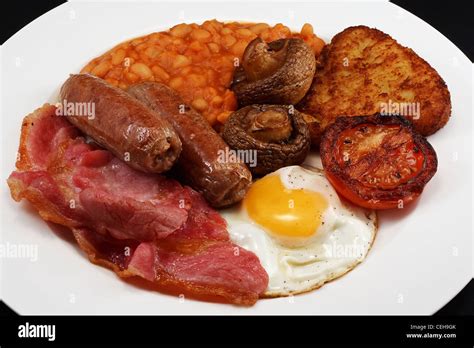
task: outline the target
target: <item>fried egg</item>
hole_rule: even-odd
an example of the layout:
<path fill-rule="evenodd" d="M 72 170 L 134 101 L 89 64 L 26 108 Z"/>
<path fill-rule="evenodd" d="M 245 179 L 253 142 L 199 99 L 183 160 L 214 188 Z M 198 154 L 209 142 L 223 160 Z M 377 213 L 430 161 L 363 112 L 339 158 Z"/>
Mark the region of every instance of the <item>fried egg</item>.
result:
<path fill-rule="evenodd" d="M 316 169 L 309 170 L 299 166 L 291 166 L 282 168 L 254 182 L 244 199 L 239 206 L 221 211 L 228 224 L 228 230 L 233 241 L 240 246 L 255 253 L 269 276 L 269 284 L 264 296 L 269 297 L 284 296 L 305 292 L 319 287 L 330 280 L 337 278 L 351 270 L 366 257 L 376 234 L 377 224 L 375 212 L 362 209 L 341 200 L 324 175 L 323 171 Z"/>

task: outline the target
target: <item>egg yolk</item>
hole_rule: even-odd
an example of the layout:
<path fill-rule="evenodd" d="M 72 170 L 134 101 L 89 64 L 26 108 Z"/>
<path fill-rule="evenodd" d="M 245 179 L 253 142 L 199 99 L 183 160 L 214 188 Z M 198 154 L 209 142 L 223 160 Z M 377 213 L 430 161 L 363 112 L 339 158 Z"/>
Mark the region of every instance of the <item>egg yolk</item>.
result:
<path fill-rule="evenodd" d="M 322 194 L 302 189 L 286 189 L 278 175 L 270 175 L 259 180 L 253 184 L 244 199 L 244 206 L 250 218 L 255 222 L 268 230 L 273 234 L 277 236 L 292 237 L 308 237 L 315 234 L 321 223 L 321 216 L 327 208 L 328 204 L 325 198 Z"/>

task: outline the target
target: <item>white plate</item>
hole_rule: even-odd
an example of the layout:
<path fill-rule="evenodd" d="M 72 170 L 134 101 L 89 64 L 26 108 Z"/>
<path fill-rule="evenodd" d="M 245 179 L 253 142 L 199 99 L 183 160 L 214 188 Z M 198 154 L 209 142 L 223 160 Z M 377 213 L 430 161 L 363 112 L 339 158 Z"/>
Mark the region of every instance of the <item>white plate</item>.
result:
<path fill-rule="evenodd" d="M 420 19 L 390 3 L 369 2 L 319 3 L 177 3 L 104 3 L 78 2 L 64 4 L 34 21 L 7 41 L 2 49 L 2 124 L 1 212 L 4 247 L 30 244 L 38 248 L 38 261 L 4 257 L 1 284 L 3 298 L 12 308 L 22 314 L 337 314 L 433 314 L 462 289 L 472 276 L 471 261 L 472 159 L 471 63 L 450 41 Z M 379 233 L 372 250 L 365 262 L 348 274 L 316 291 L 291 298 L 262 300 L 250 308 L 185 300 L 141 289 L 120 280 L 113 272 L 90 264 L 85 255 L 61 233 L 41 220 L 28 204 L 17 204 L 10 197 L 5 180 L 14 168 L 22 117 L 47 101 L 54 101 L 59 87 L 69 74 L 77 71 L 91 59 L 124 40 L 154 31 L 166 29 L 180 22 L 201 22 L 209 18 L 275 23 L 281 22 L 298 31 L 305 22 L 313 24 L 316 33 L 327 41 L 347 26 L 363 24 L 376 27 L 391 35 L 404 45 L 412 48 L 438 71 L 447 83 L 451 92 L 453 108 L 452 118 L 445 128 L 429 138 L 437 152 L 439 160 L 439 171 L 428 185 L 418 204 L 407 211 L 381 214 Z"/>

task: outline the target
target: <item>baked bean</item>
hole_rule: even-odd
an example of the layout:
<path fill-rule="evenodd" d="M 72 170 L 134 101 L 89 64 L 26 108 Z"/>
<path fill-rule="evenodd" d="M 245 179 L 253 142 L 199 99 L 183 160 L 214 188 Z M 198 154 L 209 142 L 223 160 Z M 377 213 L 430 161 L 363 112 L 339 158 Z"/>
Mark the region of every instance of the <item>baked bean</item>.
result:
<path fill-rule="evenodd" d="M 220 30 L 222 29 L 222 24 L 215 20 L 207 20 L 209 21 L 205 21 L 202 25 L 202 27 L 212 33 L 216 33 Z"/>
<path fill-rule="evenodd" d="M 122 70 L 120 66 L 114 66 L 108 71 L 104 78 L 107 80 L 108 79 L 114 79 L 118 81 L 122 78 L 123 71 Z"/>
<path fill-rule="evenodd" d="M 266 31 L 263 31 L 260 35 L 259 33 L 259 37 L 263 39 L 263 40 L 269 42 L 267 41 L 272 41 L 272 37 L 270 36 L 272 36 L 270 31 L 264 30 Z"/>
<path fill-rule="evenodd" d="M 149 80 L 153 75 L 152 70 L 146 65 L 142 63 L 136 63 L 131 66 L 131 71 L 137 75 L 142 79 L 145 80 Z"/>
<path fill-rule="evenodd" d="M 190 72 L 191 74 L 192 68 L 193 70 L 192 66 L 187 66 L 181 69 L 180 70 L 180 74 L 181 76 L 185 76 L 189 74 Z"/>
<path fill-rule="evenodd" d="M 199 99 L 195 99 L 191 104 L 193 108 L 200 112 L 201 112 L 207 109 L 208 108 L 208 104 L 206 100 L 202 98 L 197 98 Z"/>
<path fill-rule="evenodd" d="M 157 44 L 161 39 L 162 33 L 153 33 L 148 35 L 148 39 L 147 41 L 151 44 Z"/>
<path fill-rule="evenodd" d="M 233 56 L 223 56 L 222 58 L 218 59 L 219 64 L 218 66 L 220 71 L 229 70 L 234 70 L 234 63 Z"/>
<path fill-rule="evenodd" d="M 132 58 L 136 61 L 137 59 L 138 61 L 140 57 L 139 57 L 138 53 L 133 50 L 129 50 L 128 55 L 131 59 Z"/>
<path fill-rule="evenodd" d="M 227 47 L 228 48 L 234 45 L 237 41 L 237 39 L 233 36 L 229 34 L 230 35 L 225 35 L 222 39 L 223 41 L 223 45 Z"/>
<path fill-rule="evenodd" d="M 205 86 L 207 81 L 205 76 L 197 74 L 193 73 L 195 74 L 189 74 L 188 79 L 190 84 L 194 87 L 203 87 Z"/>
<path fill-rule="evenodd" d="M 135 47 L 136 52 L 141 52 L 147 49 L 149 46 L 148 42 L 144 42 L 140 44 Z"/>
<path fill-rule="evenodd" d="M 314 34 L 312 25 L 308 23 L 305 23 L 302 28 L 301 31 L 301 35 L 307 37 L 309 37 L 313 35 Z"/>
<path fill-rule="evenodd" d="M 229 86 L 231 82 L 233 74 L 232 70 L 227 72 L 222 72 L 219 79 L 222 85 L 227 86 Z"/>
<path fill-rule="evenodd" d="M 237 35 L 241 37 L 246 38 L 254 36 L 254 33 L 250 30 L 246 28 L 241 28 L 236 30 Z"/>
<path fill-rule="evenodd" d="M 105 80 L 110 84 L 116 87 L 118 86 L 119 82 L 117 79 L 111 78 L 106 78 Z"/>
<path fill-rule="evenodd" d="M 217 107 L 221 105 L 223 101 L 223 98 L 220 96 L 214 96 L 211 100 L 211 105 Z"/>
<path fill-rule="evenodd" d="M 207 87 L 205 90 L 207 94 L 207 95 L 212 96 L 212 97 L 217 95 L 218 94 L 217 90 L 213 87 Z"/>
<path fill-rule="evenodd" d="M 210 111 L 206 113 L 206 118 L 208 122 L 212 125 L 216 125 L 217 123 L 217 115 L 215 111 Z M 217 126 L 216 127 L 217 129 Z"/>
<path fill-rule="evenodd" d="M 184 44 L 184 40 L 180 38 L 176 38 L 178 39 L 174 39 L 172 42 L 173 45 L 177 47 L 182 46 Z"/>
<path fill-rule="evenodd" d="M 238 42 L 232 46 L 231 51 L 235 56 L 240 57 L 242 56 L 244 51 L 248 44 L 248 43 L 244 41 L 240 41 Z"/>
<path fill-rule="evenodd" d="M 162 82 L 167 82 L 165 81 L 169 80 L 170 76 L 164 69 L 157 65 L 155 65 L 152 67 L 152 71 L 155 77 Z"/>
<path fill-rule="evenodd" d="M 140 78 L 139 75 L 136 74 L 132 72 L 127 72 L 126 71 L 125 76 L 128 81 L 129 82 L 133 84 L 137 82 L 138 82 L 139 78 Z"/>
<path fill-rule="evenodd" d="M 269 27 L 269 25 L 265 23 L 259 23 L 254 25 L 253 25 L 249 27 L 249 30 L 253 32 L 254 34 L 258 35 L 260 34 Z"/>
<path fill-rule="evenodd" d="M 185 80 L 181 77 L 174 77 L 176 78 L 172 78 L 169 83 L 169 87 L 173 89 L 178 89 L 183 85 L 184 81 Z"/>
<path fill-rule="evenodd" d="M 155 58 L 160 54 L 160 50 L 155 46 L 149 46 L 145 51 L 146 56 L 150 59 L 154 59 Z"/>
<path fill-rule="evenodd" d="M 195 24 L 178 24 L 166 32 L 157 32 L 122 43 L 101 56 L 92 60 L 80 71 L 90 73 L 103 78 L 112 85 L 125 89 L 133 84 L 144 81 L 159 81 L 178 91 L 185 102 L 191 105 L 205 117 L 209 123 L 219 129 L 229 116 L 237 107 L 236 96 L 229 89 L 235 67 L 235 59 L 240 60 L 247 44 L 257 36 L 267 41 L 290 37 L 299 37 L 306 41 L 318 56 L 324 45 L 324 41 L 314 35 L 313 26 L 305 24 L 299 33 L 292 34 L 289 28 L 281 24 L 271 26 L 265 23 L 246 23 L 232 22 L 222 23 L 215 20 L 208 20 L 201 25 Z"/>
<path fill-rule="evenodd" d="M 80 72 L 83 73 L 90 73 L 91 71 L 96 65 L 95 61 L 92 61 L 86 65 Z"/>
<path fill-rule="evenodd" d="M 196 29 L 191 32 L 191 37 L 192 35 L 193 39 L 200 41 L 204 41 L 208 40 L 211 36 L 211 34 L 209 31 L 202 29 Z"/>
<path fill-rule="evenodd" d="M 173 63 L 173 68 L 181 68 L 187 66 L 191 64 L 191 59 L 183 55 L 177 55 Z"/>
<path fill-rule="evenodd" d="M 137 38 L 131 41 L 131 45 L 133 46 L 137 46 L 143 42 L 145 38 L 143 37 L 139 37 L 141 38 Z"/>
<path fill-rule="evenodd" d="M 223 100 L 223 104 L 225 108 L 225 110 L 232 110 L 232 111 L 236 110 L 237 106 L 237 100 L 234 93 L 232 91 L 228 90 L 227 89 L 224 93 Z"/>
<path fill-rule="evenodd" d="M 192 30 L 192 29 L 189 25 L 185 24 L 179 24 L 175 26 L 170 30 L 170 34 L 175 37 L 183 38 L 187 36 Z"/>
<path fill-rule="evenodd" d="M 106 61 L 102 61 L 91 70 L 91 74 L 95 75 L 99 77 L 104 77 L 106 73 L 110 70 L 111 66 L 110 62 Z"/>
<path fill-rule="evenodd" d="M 190 45 L 189 43 L 189 48 L 196 52 L 201 51 L 204 47 L 204 46 L 201 42 L 197 41 L 193 41 Z"/>
<path fill-rule="evenodd" d="M 214 53 L 219 53 L 220 49 L 219 45 L 213 42 L 209 43 L 208 42 L 208 47 L 211 52 Z"/>
<path fill-rule="evenodd" d="M 222 124 L 224 124 L 225 123 L 232 112 L 233 111 L 226 111 L 219 113 L 217 116 L 217 120 Z"/>
<path fill-rule="evenodd" d="M 126 53 L 127 52 L 123 49 L 119 49 L 111 53 L 111 63 L 114 65 L 120 65 L 123 61 L 125 57 Z"/>

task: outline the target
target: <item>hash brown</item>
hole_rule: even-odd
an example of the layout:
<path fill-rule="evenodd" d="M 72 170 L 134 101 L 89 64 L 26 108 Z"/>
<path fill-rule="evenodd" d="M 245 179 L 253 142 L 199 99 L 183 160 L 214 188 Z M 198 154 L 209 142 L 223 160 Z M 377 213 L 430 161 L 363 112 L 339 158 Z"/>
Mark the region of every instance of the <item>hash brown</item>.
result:
<path fill-rule="evenodd" d="M 365 26 L 354 26 L 346 29 L 335 36 L 329 44 L 325 46 L 318 60 L 317 70 L 310 90 L 296 108 L 307 114 L 307 122 L 309 122 L 313 144 L 318 146 L 321 134 L 328 125 L 334 122 L 338 116 L 352 116 L 369 115 L 382 112 L 384 107 L 391 113 L 397 107 L 401 110 L 418 110 L 418 113 L 402 115 L 413 123 L 415 129 L 424 136 L 431 135 L 444 126 L 449 119 L 451 112 L 450 94 L 445 83 L 436 70 L 409 48 L 404 47 L 388 35 L 379 30 Z"/>

